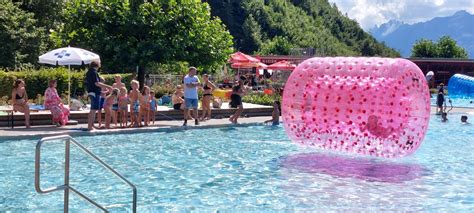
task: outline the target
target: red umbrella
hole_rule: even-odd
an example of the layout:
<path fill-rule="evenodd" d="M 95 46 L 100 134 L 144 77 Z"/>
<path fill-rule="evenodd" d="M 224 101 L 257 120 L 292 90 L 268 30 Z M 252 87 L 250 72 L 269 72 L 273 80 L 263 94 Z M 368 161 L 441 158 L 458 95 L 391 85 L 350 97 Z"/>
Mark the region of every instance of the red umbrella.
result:
<path fill-rule="evenodd" d="M 253 67 L 260 69 L 266 69 L 267 67 L 267 65 L 263 63 L 259 62 L 254 62 L 250 63 L 246 62 L 236 62 L 231 64 L 231 67 L 236 69 L 245 68 L 255 68 Z"/>
<path fill-rule="evenodd" d="M 296 67 L 296 65 L 292 64 L 289 62 L 285 60 L 283 60 L 270 65 L 268 65 L 267 69 L 276 70 L 286 70 L 293 71 Z"/>
<path fill-rule="evenodd" d="M 230 59 L 229 60 L 230 63 L 238 63 L 236 62 L 243 63 L 256 63 L 260 62 L 260 60 L 256 58 L 250 56 L 240 52 L 235 52 L 237 53 L 232 54 Z"/>

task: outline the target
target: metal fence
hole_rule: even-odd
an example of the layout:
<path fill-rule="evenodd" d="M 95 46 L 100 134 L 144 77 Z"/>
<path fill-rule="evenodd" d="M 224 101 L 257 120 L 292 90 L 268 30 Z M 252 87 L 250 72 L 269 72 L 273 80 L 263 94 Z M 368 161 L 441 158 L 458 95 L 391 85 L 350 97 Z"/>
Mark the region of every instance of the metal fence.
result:
<path fill-rule="evenodd" d="M 148 86 L 156 85 L 156 84 L 160 85 L 164 85 L 168 81 L 173 85 L 174 85 L 182 84 L 183 75 L 161 75 L 151 74 L 147 76 L 149 78 L 145 79 L 145 81 Z"/>

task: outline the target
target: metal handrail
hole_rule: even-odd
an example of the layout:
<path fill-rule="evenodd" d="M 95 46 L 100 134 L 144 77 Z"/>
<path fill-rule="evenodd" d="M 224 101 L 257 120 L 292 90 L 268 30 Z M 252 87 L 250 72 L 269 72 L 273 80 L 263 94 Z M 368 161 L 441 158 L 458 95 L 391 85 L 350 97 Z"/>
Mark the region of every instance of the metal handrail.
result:
<path fill-rule="evenodd" d="M 100 164 L 111 172 L 125 183 L 131 187 L 133 192 L 133 204 L 132 208 L 134 213 L 136 213 L 137 203 L 137 190 L 135 186 L 107 164 L 95 155 L 69 135 L 62 135 L 60 136 L 46 137 L 41 139 L 37 142 L 35 154 L 35 188 L 38 193 L 47 193 L 60 190 L 64 190 L 64 212 L 68 212 L 69 204 L 69 190 L 75 193 L 90 203 L 99 208 L 105 212 L 107 212 L 106 208 L 100 205 L 85 195 L 75 189 L 69 185 L 70 154 L 70 146 L 71 142 L 79 148 L 88 155 L 94 159 Z M 41 145 L 45 142 L 50 141 L 54 141 L 57 140 L 61 140 L 66 142 L 65 147 L 65 170 L 64 185 L 54 187 L 43 190 L 40 185 L 40 167 L 41 149 Z"/>

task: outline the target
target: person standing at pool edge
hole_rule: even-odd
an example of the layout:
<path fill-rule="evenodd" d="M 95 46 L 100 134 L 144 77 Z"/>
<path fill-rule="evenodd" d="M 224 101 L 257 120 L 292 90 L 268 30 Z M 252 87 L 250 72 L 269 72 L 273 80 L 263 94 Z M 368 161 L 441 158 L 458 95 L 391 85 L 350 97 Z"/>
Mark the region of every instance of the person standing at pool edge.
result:
<path fill-rule="evenodd" d="M 183 126 L 187 126 L 187 120 L 188 110 L 193 109 L 194 116 L 195 120 L 195 125 L 199 125 L 198 108 L 198 90 L 197 90 L 201 85 L 199 80 L 197 76 L 195 76 L 197 71 L 198 70 L 194 67 L 190 67 L 188 71 L 188 76 L 187 74 L 184 78 L 184 85 L 185 83 L 184 92 L 185 107 L 184 112 L 184 121 Z"/>
<path fill-rule="evenodd" d="M 436 113 L 443 114 L 444 111 L 446 107 L 445 105 L 446 105 L 444 94 L 444 85 L 442 82 L 438 91 L 437 98 L 437 104 Z"/>
<path fill-rule="evenodd" d="M 95 121 L 95 117 L 96 113 L 100 108 L 100 100 L 101 88 L 107 88 L 112 89 L 112 87 L 103 83 L 101 83 L 99 77 L 98 70 L 100 67 L 100 62 L 96 61 L 92 61 L 94 62 L 91 62 L 90 67 L 87 72 L 86 75 L 85 81 L 86 87 L 90 101 L 90 111 L 88 117 L 88 129 L 89 131 L 93 130 L 93 124 Z"/>

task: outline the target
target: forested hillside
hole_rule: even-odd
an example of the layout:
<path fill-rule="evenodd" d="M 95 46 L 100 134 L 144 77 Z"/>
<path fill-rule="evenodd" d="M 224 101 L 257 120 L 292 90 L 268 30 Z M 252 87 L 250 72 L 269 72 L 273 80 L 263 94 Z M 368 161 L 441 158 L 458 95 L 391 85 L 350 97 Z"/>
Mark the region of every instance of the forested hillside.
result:
<path fill-rule="evenodd" d="M 327 0 L 204 0 L 210 4 L 212 14 L 219 17 L 227 26 L 234 39 L 234 46 L 239 50 L 249 53 L 286 55 L 294 48 L 315 48 L 317 55 L 350 55 L 355 56 L 359 55 L 366 56 L 399 56 L 398 52 L 377 41 L 370 35 L 362 30 L 356 21 L 350 19 L 339 11 L 335 5 L 331 5 Z"/>
<path fill-rule="evenodd" d="M 15 70 L 40 66 L 37 62 L 37 57 L 41 54 L 58 47 L 72 46 L 92 50 L 100 55 L 104 71 L 113 72 L 131 72 L 137 70 L 143 75 L 144 69 L 159 70 L 166 72 L 180 72 L 191 64 L 203 70 L 215 70 L 222 66 L 233 51 L 240 50 L 247 53 L 259 54 L 302 55 L 300 54 L 327 56 L 398 56 L 399 53 L 378 42 L 359 27 L 358 23 L 341 14 L 335 5 L 329 4 L 327 0 L 164 0 L 100 0 L 60 0 L 50 1 L 46 0 L 30 1 L 8 0 L 0 5 L 0 69 Z"/>

